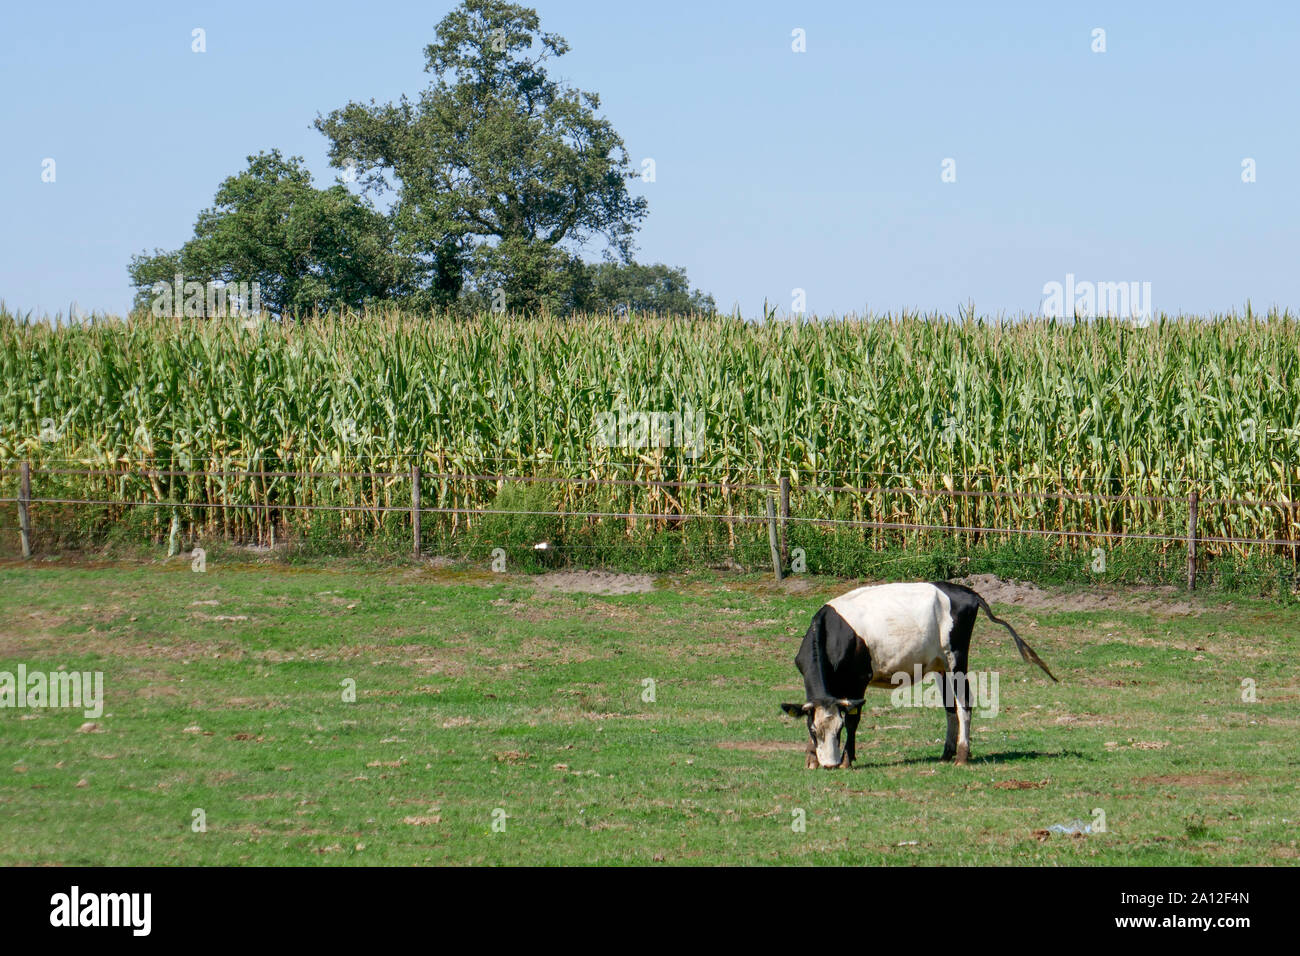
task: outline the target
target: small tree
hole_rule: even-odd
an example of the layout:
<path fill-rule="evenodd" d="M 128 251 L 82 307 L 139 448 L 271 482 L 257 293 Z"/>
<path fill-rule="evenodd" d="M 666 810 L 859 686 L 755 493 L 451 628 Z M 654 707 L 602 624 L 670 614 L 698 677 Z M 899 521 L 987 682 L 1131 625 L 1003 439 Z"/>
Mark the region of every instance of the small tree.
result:
<path fill-rule="evenodd" d="M 283 158 L 277 149 L 249 157 L 247 170 L 226 179 L 217 190 L 213 207 L 199 213 L 193 238 L 176 251 L 134 256 L 129 269 L 138 307 L 148 307 L 154 282 L 171 283 L 177 273 L 189 281 L 259 283 L 263 308 L 275 314 L 305 313 L 338 305 L 360 307 L 368 301 L 393 297 L 403 292 L 409 267 L 394 251 L 393 229 L 387 219 L 341 185 L 317 190 L 300 157 Z"/>
<path fill-rule="evenodd" d="M 585 311 L 604 312 L 636 312 L 666 314 L 680 314 L 693 313 L 711 315 L 717 311 L 714 297 L 692 288 L 684 268 L 673 268 L 664 264 L 606 263 L 587 265 L 587 279 L 579 306 Z"/>

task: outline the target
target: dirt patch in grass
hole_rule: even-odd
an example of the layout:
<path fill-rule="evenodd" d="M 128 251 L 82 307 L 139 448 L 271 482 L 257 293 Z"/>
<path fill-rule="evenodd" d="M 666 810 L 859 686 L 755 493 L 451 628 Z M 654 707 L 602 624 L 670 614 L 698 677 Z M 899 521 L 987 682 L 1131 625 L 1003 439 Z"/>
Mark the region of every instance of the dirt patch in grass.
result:
<path fill-rule="evenodd" d="M 539 638 L 526 641 L 521 645 L 520 652 L 524 662 L 533 663 L 558 664 L 564 665 L 590 661 L 597 655 L 581 643 L 561 643 Z"/>
<path fill-rule="evenodd" d="M 783 579 L 780 585 L 781 589 L 789 593 L 801 594 L 814 589 L 814 583 L 806 576 L 799 574 L 787 577 Z"/>
<path fill-rule="evenodd" d="M 1188 600 L 1176 598 L 1179 592 L 1172 587 L 1146 588 L 1127 587 L 1122 593 L 1097 588 L 1080 591 L 1051 591 L 1028 582 L 1001 579 L 991 573 L 956 579 L 955 583 L 966 585 L 976 591 L 992 605 L 1009 605 L 1028 608 L 1063 611 L 1093 611 L 1116 610 L 1169 615 L 1184 615 L 1200 613 Z"/>
<path fill-rule="evenodd" d="M 460 585 L 482 587 L 497 586 L 510 576 L 502 573 L 491 571 L 484 567 L 466 566 L 459 562 L 441 557 L 430 557 L 421 561 L 417 568 L 409 568 L 401 572 L 400 577 L 405 582 L 413 581 L 423 584 L 433 583 L 456 586 Z"/>
<path fill-rule="evenodd" d="M 1134 783 L 1175 786 L 1221 786 L 1227 784 L 1237 784 L 1245 782 L 1247 778 L 1242 774 L 1223 771 L 1216 771 L 1196 774 L 1155 775 L 1135 778 Z"/>
<path fill-rule="evenodd" d="M 525 751 L 513 750 L 494 752 L 495 759 L 499 762 L 514 764 L 523 762 L 531 758 L 533 755 Z"/>
<path fill-rule="evenodd" d="M 1067 714 L 1055 717 L 1053 722 L 1057 725 L 1070 725 L 1080 727 L 1096 727 L 1116 725 L 1122 723 L 1118 717 L 1089 713 Z"/>
<path fill-rule="evenodd" d="M 1276 643 L 1263 636 L 1257 638 L 1253 646 L 1250 642 L 1225 638 L 1220 641 L 1209 638 L 1198 640 L 1159 639 L 1142 636 L 1114 636 L 1111 641 L 1138 646 L 1192 652 L 1205 652 L 1221 658 L 1235 659 L 1240 658 L 1265 658 L 1274 654 Z"/>
<path fill-rule="evenodd" d="M 806 744 L 795 741 L 724 741 L 717 745 L 720 749 L 761 753 L 801 751 L 806 750 Z"/>
<path fill-rule="evenodd" d="M 1111 688 L 1122 688 L 1132 686 L 1140 686 L 1143 682 L 1136 680 L 1124 680 L 1090 676 L 1088 677 L 1078 677 L 1073 679 L 1075 683 L 1087 686 L 1091 686 Z"/>
<path fill-rule="evenodd" d="M 651 592 L 654 588 L 654 578 L 649 574 L 624 574 L 596 571 L 564 571 L 544 574 L 535 579 L 538 590 L 553 590 L 568 593 L 582 593 L 616 595 Z"/>
<path fill-rule="evenodd" d="M 752 655 L 766 656 L 775 653 L 784 653 L 786 649 L 777 641 L 771 638 L 760 638 L 745 634 L 737 634 L 728 639 L 702 640 L 692 646 L 676 644 L 661 652 L 666 659 L 710 660 L 727 659 Z"/>
<path fill-rule="evenodd" d="M 332 650 L 313 649 L 296 651 L 269 649 L 251 652 L 251 658 L 271 664 L 298 662 L 358 662 L 370 666 L 394 665 L 413 668 L 417 674 L 459 677 L 465 674 L 469 668 L 489 668 L 489 649 L 480 648 L 476 651 L 462 646 L 437 647 L 421 644 L 344 644 Z"/>
<path fill-rule="evenodd" d="M 635 621 L 642 617 L 642 609 L 638 606 L 620 604 L 599 600 L 590 601 L 587 607 L 575 609 L 572 602 L 561 595 L 565 593 L 556 588 L 538 589 L 542 592 L 528 599 L 512 599 L 500 598 L 492 601 L 491 606 L 496 608 L 516 619 L 537 623 L 558 620 L 573 620 L 577 618 L 599 625 L 612 620 Z M 597 593 L 592 590 L 580 593 Z"/>
<path fill-rule="evenodd" d="M 181 693 L 180 689 L 172 685 L 166 684 L 150 685 L 142 687 L 136 689 L 134 693 L 136 697 L 149 700 L 153 699 L 181 697 Z"/>
<path fill-rule="evenodd" d="M 162 660 L 188 662 L 199 659 L 243 660 L 245 648 L 234 640 L 214 640 L 209 642 L 179 641 L 172 643 L 149 643 L 128 641 L 103 632 L 68 635 L 32 635 L 0 650 L 0 656 L 50 655 L 56 653 L 98 654 L 107 659 Z"/>

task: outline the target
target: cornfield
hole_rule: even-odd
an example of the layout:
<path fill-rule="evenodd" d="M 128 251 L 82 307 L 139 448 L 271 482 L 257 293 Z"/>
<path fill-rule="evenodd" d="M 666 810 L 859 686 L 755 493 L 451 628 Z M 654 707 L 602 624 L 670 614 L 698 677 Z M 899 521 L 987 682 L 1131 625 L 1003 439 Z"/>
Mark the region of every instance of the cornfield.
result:
<path fill-rule="evenodd" d="M 6 496 L 13 497 L 15 463 L 26 459 L 39 469 L 102 469 L 110 475 L 62 477 L 59 495 L 125 502 L 225 502 L 285 506 L 333 500 L 376 508 L 407 505 L 412 463 L 431 473 L 702 482 L 701 488 L 606 486 L 603 504 L 668 520 L 685 514 L 754 514 L 757 501 L 723 486 L 791 480 L 796 516 L 1005 529 L 1175 534 L 1185 530 L 1189 489 L 1212 501 L 1202 512 L 1201 534 L 1291 542 L 1300 536 L 1292 491 L 1300 481 L 1300 326 L 1291 315 L 1160 319 L 1143 328 L 1124 321 L 961 321 L 919 316 L 789 322 L 715 319 L 481 317 L 465 322 L 389 313 L 289 322 L 133 318 L 54 326 L 0 313 L 0 458 Z M 700 417 L 699 447 L 599 432 L 601 420 L 687 409 Z M 475 508 L 490 504 L 502 483 L 438 478 L 424 488 L 428 507 Z M 234 510 L 189 515 L 238 533 L 261 534 L 273 512 Z M 553 504 L 562 511 L 593 507 L 589 487 L 555 484 Z M 1016 497 L 915 494 L 914 490 L 1017 493 Z"/>

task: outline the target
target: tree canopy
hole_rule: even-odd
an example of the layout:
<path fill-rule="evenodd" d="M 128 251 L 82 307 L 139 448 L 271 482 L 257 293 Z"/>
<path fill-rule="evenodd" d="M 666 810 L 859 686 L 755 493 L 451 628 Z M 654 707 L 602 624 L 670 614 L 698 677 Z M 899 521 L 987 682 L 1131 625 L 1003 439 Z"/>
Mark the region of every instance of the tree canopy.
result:
<path fill-rule="evenodd" d="M 128 270 L 137 289 L 137 307 L 149 304 L 155 282 L 171 283 L 176 273 L 191 281 L 259 283 L 262 306 L 274 314 L 301 313 L 342 305 L 360 307 L 371 301 L 400 295 L 407 267 L 395 252 L 390 222 L 341 185 L 322 190 L 314 187 L 300 157 L 284 158 L 277 149 L 248 157 L 246 170 L 225 180 L 216 191 L 214 206 L 199 213 L 193 237 L 177 251 L 135 256 Z"/>
<path fill-rule="evenodd" d="M 222 183 L 213 208 L 200 213 L 193 238 L 177 251 L 133 258 L 130 275 L 144 299 L 151 284 L 182 272 L 187 278 L 259 281 L 265 306 L 282 314 L 390 299 L 422 308 L 565 312 L 621 307 L 662 312 L 714 310 L 712 298 L 692 290 L 683 270 L 634 263 L 633 237 L 647 213 L 647 202 L 628 191 L 633 172 L 624 142 L 600 111 L 599 96 L 561 83 L 547 69 L 570 49 L 563 37 L 542 31 L 536 11 L 499 0 L 467 0 L 441 20 L 424 54 L 431 84 L 415 98 L 385 104 L 353 102 L 316 118 L 315 127 L 328 139 L 330 162 L 356 184 L 359 196 L 342 184 L 317 190 L 298 156 L 286 160 L 275 150 L 249 158 L 248 169 Z M 603 261 L 589 265 L 579 254 L 594 243 Z"/>
<path fill-rule="evenodd" d="M 676 314 L 696 313 L 709 315 L 717 310 L 713 296 L 692 288 L 684 268 L 671 268 L 662 264 L 651 265 L 611 263 L 600 263 L 586 266 L 588 284 L 579 307 L 585 312 L 642 312 Z"/>

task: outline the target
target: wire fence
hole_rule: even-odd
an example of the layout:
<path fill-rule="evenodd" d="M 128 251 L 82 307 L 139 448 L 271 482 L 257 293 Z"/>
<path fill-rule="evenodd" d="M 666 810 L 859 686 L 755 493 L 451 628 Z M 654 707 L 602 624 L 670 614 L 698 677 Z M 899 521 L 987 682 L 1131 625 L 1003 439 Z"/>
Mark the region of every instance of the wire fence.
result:
<path fill-rule="evenodd" d="M 1184 485 L 1187 494 L 1124 494 L 1066 488 L 1062 479 L 1055 488 L 959 488 L 991 476 L 944 476 L 888 475 L 903 482 L 864 485 L 803 483 L 796 469 L 767 482 L 717 480 L 717 476 L 678 480 L 643 477 L 575 476 L 478 471 L 422 470 L 423 455 L 405 471 L 313 470 L 152 467 L 123 462 L 115 468 L 70 468 L 63 462 L 0 468 L 1 504 L 16 506 L 23 556 L 33 553 L 32 513 L 44 509 L 106 509 L 106 522 L 131 509 L 162 509 L 208 533 L 231 536 L 288 533 L 288 515 L 322 512 L 345 516 L 405 515 L 414 555 L 422 554 L 425 517 L 449 520 L 451 533 L 493 516 L 680 528 L 686 523 L 723 523 L 733 537 L 735 526 L 768 525 L 773 568 L 778 578 L 789 564 L 791 528 L 840 529 L 876 535 L 867 543 L 878 548 L 894 536 L 941 535 L 972 542 L 994 538 L 1038 537 L 1077 544 L 1092 541 L 1113 545 L 1131 541 L 1186 549 L 1186 585 L 1195 587 L 1198 564 L 1205 548 L 1242 553 L 1262 549 L 1295 563 L 1300 557 L 1300 512 L 1295 501 L 1237 496 L 1201 497 L 1196 485 Z M 552 508 L 501 505 L 503 488 L 517 484 L 559 487 L 564 498 Z M 1029 522 L 1006 521 L 1005 502 L 1032 503 Z M 96 495 L 70 493 L 65 489 L 78 483 L 103 489 Z M 594 505 L 584 494 L 593 488 L 611 492 Z M 369 496 L 367 501 L 335 500 L 346 494 Z M 981 520 L 988 506 L 1003 520 Z M 593 469 L 618 467 L 617 463 L 586 463 Z M 1165 488 L 1177 482 L 1152 478 Z M 1229 533 L 1242 526 L 1255 533 Z"/>

